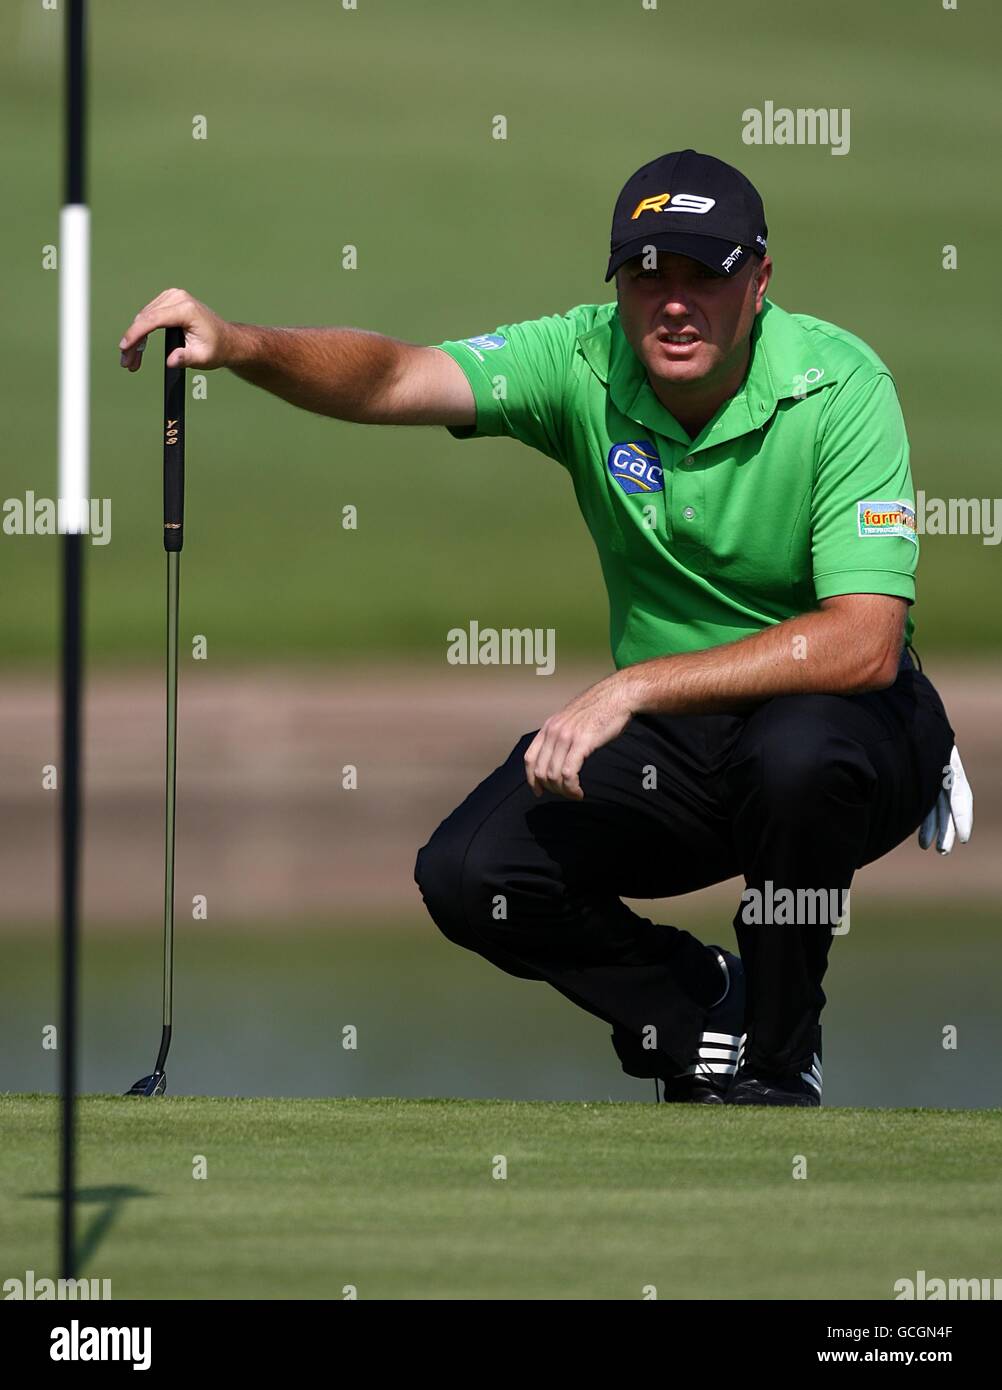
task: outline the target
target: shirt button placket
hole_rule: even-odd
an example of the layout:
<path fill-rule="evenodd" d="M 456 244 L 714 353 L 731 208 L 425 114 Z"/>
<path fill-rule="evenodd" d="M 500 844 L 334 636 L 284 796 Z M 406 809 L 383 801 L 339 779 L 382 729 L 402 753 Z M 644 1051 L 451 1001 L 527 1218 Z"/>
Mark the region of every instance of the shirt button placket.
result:
<path fill-rule="evenodd" d="M 684 479 L 678 500 L 681 505 L 678 514 L 680 520 L 679 537 L 691 545 L 701 546 L 703 538 L 703 528 L 702 479 L 700 473 L 694 470 L 698 460 L 694 454 L 684 455 L 681 461 Z"/>

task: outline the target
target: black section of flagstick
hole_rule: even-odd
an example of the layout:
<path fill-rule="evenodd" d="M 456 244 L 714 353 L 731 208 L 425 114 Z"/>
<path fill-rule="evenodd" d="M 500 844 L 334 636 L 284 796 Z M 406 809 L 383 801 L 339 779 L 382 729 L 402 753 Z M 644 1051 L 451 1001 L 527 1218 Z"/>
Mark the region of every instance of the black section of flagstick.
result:
<path fill-rule="evenodd" d="M 60 1266 L 63 1278 L 75 1278 L 75 1107 L 77 1070 L 78 910 L 80 846 L 80 743 L 82 680 L 82 627 L 83 534 L 66 533 L 63 537 L 62 741 L 61 758 L 62 795 L 61 806 L 61 905 L 62 927 L 60 1027 L 58 1041 L 60 1064 L 61 1124 L 60 1139 Z"/>
<path fill-rule="evenodd" d="M 86 0 L 68 0 L 65 46 L 65 109 L 66 129 L 65 148 L 64 203 L 69 204 L 81 204 L 85 202 L 86 106 L 86 65 L 85 60 Z"/>
<path fill-rule="evenodd" d="M 80 843 L 80 743 L 82 684 L 83 535 L 67 533 L 62 537 L 61 770 L 61 865 L 60 869 L 61 953 L 59 1054 L 60 1058 L 60 1208 L 59 1231 L 60 1265 L 63 1278 L 75 1277 L 75 1114 L 77 1067 L 78 915 Z M 86 0 L 68 0 L 64 45 L 64 204 L 83 204 L 85 197 L 85 56 Z"/>
<path fill-rule="evenodd" d="M 165 849 L 165 891 L 163 989 L 164 1005 L 161 1041 L 153 1071 L 136 1082 L 126 1094 L 145 1097 L 163 1095 L 166 1089 L 166 1062 L 172 1034 L 174 839 L 176 776 L 177 629 L 179 553 L 183 543 L 184 463 L 185 434 L 184 422 L 185 371 L 180 367 L 168 367 L 167 362 L 172 352 L 184 344 L 184 335 L 181 329 L 171 328 L 165 331 L 163 484 L 164 490 L 164 547 L 168 554 L 167 601 L 167 717 Z"/>
<path fill-rule="evenodd" d="M 185 371 L 183 367 L 167 367 L 166 362 L 172 351 L 185 345 L 183 329 L 170 328 L 165 331 L 164 412 L 164 445 L 163 468 L 164 500 L 164 547 L 166 551 L 181 551 L 183 544 L 185 415 Z"/>

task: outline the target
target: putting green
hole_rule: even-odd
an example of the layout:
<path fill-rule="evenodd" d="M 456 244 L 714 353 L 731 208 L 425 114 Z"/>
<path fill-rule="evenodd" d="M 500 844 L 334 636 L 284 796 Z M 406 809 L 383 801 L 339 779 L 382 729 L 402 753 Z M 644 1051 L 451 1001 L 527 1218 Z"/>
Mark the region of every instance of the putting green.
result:
<path fill-rule="evenodd" d="M 663 1298 L 892 1298 L 899 1278 L 991 1276 L 1000 1203 L 997 1175 L 1002 1111 L 717 1110 L 624 1103 L 539 1103 L 393 1099 L 235 1100 L 169 1098 L 153 1102 L 87 1096 L 80 1104 L 81 1276 L 111 1280 L 114 1298 L 342 1298 L 353 1288 L 359 1298 L 642 1299 L 652 1287 Z M 0 1228 L 4 1233 L 4 1278 L 54 1275 L 56 1103 L 50 1096 L 0 1096 Z"/>

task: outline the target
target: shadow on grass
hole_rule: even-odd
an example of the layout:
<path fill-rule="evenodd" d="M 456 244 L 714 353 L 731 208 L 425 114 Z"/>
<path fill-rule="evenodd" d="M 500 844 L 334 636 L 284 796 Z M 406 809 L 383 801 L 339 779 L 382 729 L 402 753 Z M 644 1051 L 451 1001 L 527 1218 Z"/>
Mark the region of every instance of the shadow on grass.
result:
<path fill-rule="evenodd" d="M 155 1193 L 138 1187 L 127 1185 L 111 1185 L 113 1186 L 78 1188 L 75 1193 L 77 1206 L 95 1206 L 99 1208 L 93 1215 L 88 1225 L 78 1236 L 76 1256 L 78 1269 L 81 1273 L 85 1266 L 94 1255 L 120 1215 L 126 1202 L 132 1199 L 153 1197 Z M 24 1193 L 26 1199 L 58 1201 L 62 1195 L 58 1192 Z"/>

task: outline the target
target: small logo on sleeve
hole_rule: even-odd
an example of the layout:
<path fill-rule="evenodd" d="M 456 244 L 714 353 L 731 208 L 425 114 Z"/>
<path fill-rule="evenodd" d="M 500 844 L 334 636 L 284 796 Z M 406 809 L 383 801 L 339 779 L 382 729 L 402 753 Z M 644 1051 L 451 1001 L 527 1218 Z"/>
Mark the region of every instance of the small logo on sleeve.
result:
<path fill-rule="evenodd" d="M 506 338 L 500 334 L 483 334 L 463 340 L 464 344 L 470 348 L 478 359 L 483 361 L 483 351 L 500 349 L 506 345 Z"/>
<path fill-rule="evenodd" d="M 858 531 L 859 537 L 895 536 L 907 539 L 917 544 L 915 508 L 904 500 L 886 501 L 873 500 L 857 502 Z"/>
<path fill-rule="evenodd" d="M 655 447 L 648 439 L 614 444 L 608 454 L 607 467 L 626 494 L 651 493 L 664 490 L 663 470 Z"/>

